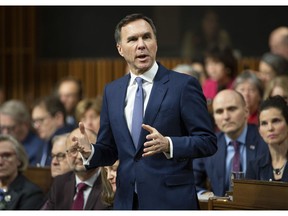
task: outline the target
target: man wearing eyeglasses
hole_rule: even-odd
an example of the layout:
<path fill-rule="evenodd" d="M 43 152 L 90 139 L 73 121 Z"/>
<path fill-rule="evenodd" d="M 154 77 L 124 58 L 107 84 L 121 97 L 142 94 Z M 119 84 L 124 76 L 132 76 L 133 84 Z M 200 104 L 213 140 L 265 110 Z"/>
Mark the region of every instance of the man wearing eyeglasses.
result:
<path fill-rule="evenodd" d="M 0 108 L 0 134 L 7 134 L 11 135 L 19 141 L 24 147 L 28 155 L 29 161 L 30 166 L 36 165 L 39 152 L 42 145 L 42 141 L 37 134 L 33 132 L 31 125 L 30 114 L 28 109 L 25 104 L 21 101 L 15 100 L 9 100 L 2 104 Z"/>
<path fill-rule="evenodd" d="M 58 135 L 53 138 L 52 143 L 51 160 L 52 158 L 51 165 L 51 175 L 53 178 L 59 175 L 61 175 L 70 171 L 71 171 L 71 169 L 68 163 L 66 155 L 66 148 L 65 144 L 68 136 L 69 135 L 67 132 L 66 134 Z"/>
<path fill-rule="evenodd" d="M 32 114 L 32 120 L 33 126 L 41 139 L 43 139 L 44 143 L 42 146 L 40 157 L 38 156 L 37 165 L 41 166 L 51 166 L 51 159 L 52 140 L 55 136 L 70 132 L 75 128 L 65 122 L 66 114 L 65 108 L 63 104 L 59 98 L 52 96 L 48 96 L 40 99 L 36 101 L 33 107 Z"/>
<path fill-rule="evenodd" d="M 80 154 L 77 148 L 73 147 L 72 136 L 79 136 L 80 132 L 78 128 L 69 134 L 66 140 L 66 159 L 72 171 L 65 173 L 65 174 L 56 176 L 53 181 L 50 191 L 48 195 L 48 199 L 41 210 L 103 210 L 108 208 L 108 205 L 104 204 L 101 197 L 102 185 L 100 169 L 96 168 L 88 170 L 84 167 L 82 159 Z M 92 142 L 96 142 L 96 133 L 92 131 L 87 129 L 88 139 Z M 81 193 L 79 187 L 77 186 L 81 184 L 85 184 L 85 189 L 81 192 L 83 193 L 80 197 L 79 194 Z M 56 160 L 57 155 L 53 155 L 52 161 Z M 80 204 L 76 201 L 82 200 Z M 57 159 L 61 158 L 59 154 Z"/>

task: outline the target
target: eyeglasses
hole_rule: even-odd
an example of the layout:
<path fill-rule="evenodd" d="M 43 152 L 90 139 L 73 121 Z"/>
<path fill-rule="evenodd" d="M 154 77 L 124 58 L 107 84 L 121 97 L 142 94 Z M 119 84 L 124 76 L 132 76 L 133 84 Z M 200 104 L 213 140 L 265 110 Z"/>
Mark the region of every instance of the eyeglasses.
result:
<path fill-rule="evenodd" d="M 10 152 L 2 152 L 4 153 L 0 153 L 0 158 L 5 161 L 6 161 L 10 160 L 13 155 L 16 155 L 16 153 Z"/>
<path fill-rule="evenodd" d="M 54 157 L 55 157 L 58 162 L 62 161 L 66 158 L 66 154 L 64 153 L 60 153 L 62 152 L 55 154 L 52 153 L 51 156 L 52 161 Z"/>
<path fill-rule="evenodd" d="M 74 157 L 78 155 L 78 149 L 76 148 L 71 148 L 67 150 L 66 151 L 69 156 L 70 156 Z"/>
<path fill-rule="evenodd" d="M 0 132 L 2 133 L 6 130 L 8 134 L 9 134 L 15 130 L 16 125 L 12 125 L 8 126 L 9 125 L 0 125 Z"/>
<path fill-rule="evenodd" d="M 43 123 L 45 120 L 46 119 L 50 117 L 51 116 L 47 116 L 40 118 L 36 118 L 32 120 L 32 123 L 33 127 L 36 127 L 42 124 L 43 124 Z"/>

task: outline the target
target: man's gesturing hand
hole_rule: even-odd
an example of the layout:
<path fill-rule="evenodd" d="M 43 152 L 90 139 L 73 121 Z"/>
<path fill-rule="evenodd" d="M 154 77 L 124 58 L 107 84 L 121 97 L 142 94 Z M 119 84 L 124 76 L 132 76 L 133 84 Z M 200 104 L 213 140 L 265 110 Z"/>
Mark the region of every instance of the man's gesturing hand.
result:
<path fill-rule="evenodd" d="M 87 159 L 90 156 L 91 152 L 91 145 L 89 140 L 83 123 L 81 122 L 79 122 L 80 136 L 77 137 L 75 136 L 72 137 L 73 144 L 73 148 L 77 148 L 77 150 L 81 153 L 83 157 Z"/>
<path fill-rule="evenodd" d="M 148 125 L 144 124 L 142 124 L 142 128 L 148 131 L 150 134 L 146 136 L 146 138 L 148 141 L 144 143 L 144 148 L 142 156 L 144 157 L 153 155 L 157 153 L 163 153 L 161 152 L 169 153 L 170 151 L 170 149 L 169 140 L 161 134 L 154 128 Z"/>

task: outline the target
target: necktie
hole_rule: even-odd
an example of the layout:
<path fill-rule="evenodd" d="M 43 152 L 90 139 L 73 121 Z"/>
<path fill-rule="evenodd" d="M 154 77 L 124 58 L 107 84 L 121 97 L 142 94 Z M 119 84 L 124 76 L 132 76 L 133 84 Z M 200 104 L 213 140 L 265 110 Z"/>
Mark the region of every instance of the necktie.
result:
<path fill-rule="evenodd" d="M 4 198 L 4 189 L 3 191 L 0 187 L 0 203 Z"/>
<path fill-rule="evenodd" d="M 138 85 L 138 87 L 136 91 L 134 105 L 133 111 L 132 124 L 131 132 L 132 138 L 136 149 L 138 144 L 141 130 L 141 127 L 143 119 L 143 105 L 144 101 L 143 96 L 143 90 L 142 85 L 143 79 L 139 77 L 136 77 L 135 79 Z"/>
<path fill-rule="evenodd" d="M 76 197 L 72 205 L 72 210 L 83 210 L 84 204 L 84 195 L 83 193 L 85 189 L 89 186 L 84 183 L 79 183 L 77 186 L 78 191 L 76 195 Z"/>
<path fill-rule="evenodd" d="M 238 142 L 237 141 L 233 141 L 232 143 L 234 147 L 235 152 L 234 155 L 232 165 L 232 171 L 237 172 L 241 171 L 240 168 L 240 146 Z"/>

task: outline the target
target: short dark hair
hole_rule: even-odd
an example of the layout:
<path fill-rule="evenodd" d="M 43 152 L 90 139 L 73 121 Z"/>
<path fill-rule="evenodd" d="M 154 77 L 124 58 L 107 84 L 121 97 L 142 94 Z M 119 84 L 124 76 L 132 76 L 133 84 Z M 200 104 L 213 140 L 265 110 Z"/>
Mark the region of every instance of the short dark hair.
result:
<path fill-rule="evenodd" d="M 121 20 L 117 25 L 115 29 L 115 31 L 114 35 L 116 43 L 119 43 L 121 40 L 121 31 L 122 27 L 123 27 L 132 22 L 138 20 L 142 19 L 149 23 L 149 24 L 151 27 L 156 38 L 156 28 L 152 20 L 146 16 L 143 16 L 145 15 L 138 13 L 134 13 L 136 14 L 132 14 L 128 15 Z"/>
<path fill-rule="evenodd" d="M 51 116 L 53 117 L 59 112 L 63 114 L 64 124 L 65 124 L 66 115 L 66 111 L 64 105 L 60 100 L 59 98 L 54 95 L 50 95 L 39 99 L 35 101 L 33 108 L 34 107 L 38 106 L 40 107 L 44 107 Z"/>
<path fill-rule="evenodd" d="M 258 120 L 260 123 L 259 118 L 259 117 L 262 111 L 272 108 L 278 109 L 281 113 L 284 118 L 285 118 L 286 124 L 288 124 L 288 108 L 287 103 L 284 98 L 278 95 L 272 97 L 270 97 L 263 101 L 259 109 Z"/>
<path fill-rule="evenodd" d="M 229 77 L 234 78 L 237 74 L 238 73 L 237 68 L 238 65 L 236 57 L 234 55 L 232 48 L 229 46 L 211 45 L 205 52 L 205 57 L 213 59 L 214 61 L 223 63 L 225 67 L 229 69 L 228 74 Z"/>

